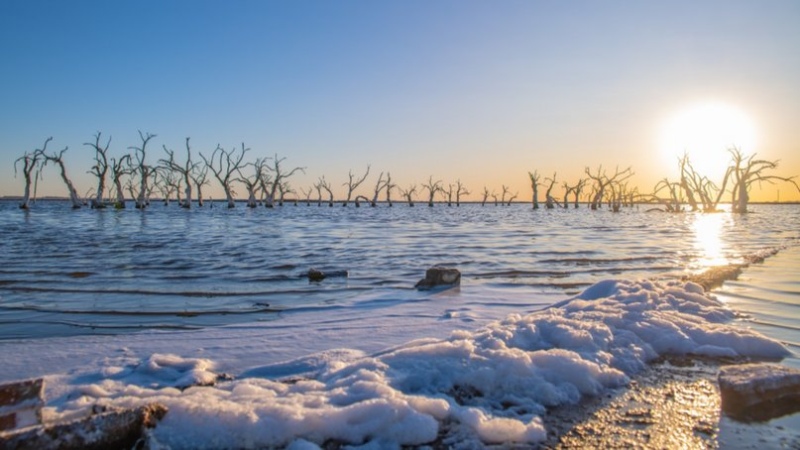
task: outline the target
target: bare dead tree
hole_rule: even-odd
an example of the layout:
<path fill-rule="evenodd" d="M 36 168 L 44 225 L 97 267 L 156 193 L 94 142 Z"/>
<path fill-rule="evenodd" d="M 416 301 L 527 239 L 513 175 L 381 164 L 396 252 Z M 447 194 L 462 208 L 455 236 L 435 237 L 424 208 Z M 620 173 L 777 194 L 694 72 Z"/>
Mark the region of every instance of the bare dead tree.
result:
<path fill-rule="evenodd" d="M 470 193 L 459 179 L 457 179 L 456 184 L 456 207 L 460 206 L 461 200 L 461 195 L 465 196 L 470 194 Z"/>
<path fill-rule="evenodd" d="M 111 140 L 110 136 L 104 147 L 100 145 L 101 132 L 97 132 L 94 143 L 84 143 L 84 145 L 93 147 L 95 151 L 94 159 L 95 163 L 89 172 L 98 178 L 98 186 L 94 197 L 91 202 L 91 208 L 95 209 L 100 208 L 105 208 L 103 197 L 105 190 L 106 179 L 109 167 L 108 157 L 107 153 Z"/>
<path fill-rule="evenodd" d="M 357 195 L 354 200 L 355 207 L 358 208 L 359 208 L 362 200 L 365 202 L 369 203 L 370 201 L 366 196 L 362 195 Z"/>
<path fill-rule="evenodd" d="M 197 190 L 198 207 L 204 207 L 204 199 L 202 191 L 203 186 L 210 184 L 207 179 L 208 171 L 208 164 L 203 164 L 197 163 L 189 174 Z"/>
<path fill-rule="evenodd" d="M 334 196 L 331 187 L 330 183 L 326 180 L 324 176 L 320 177 L 320 178 L 318 182 L 319 189 L 325 190 L 328 194 L 329 198 L 329 207 L 333 207 L 334 203 Z"/>
<path fill-rule="evenodd" d="M 594 182 L 594 195 L 591 204 L 591 209 L 594 210 L 598 209 L 602 204 L 603 198 L 605 197 L 606 191 L 611 184 L 621 182 L 633 175 L 631 168 L 629 167 L 621 171 L 617 167 L 614 175 L 610 177 L 606 175 L 605 171 L 599 166 L 596 174 L 592 174 L 589 168 L 585 168 L 585 172 L 589 178 Z"/>
<path fill-rule="evenodd" d="M 442 191 L 443 198 L 445 198 L 447 203 L 447 206 L 450 207 L 452 206 L 452 199 L 454 191 L 454 185 L 452 184 L 448 184 L 448 188 L 446 191 L 443 187 Z"/>
<path fill-rule="evenodd" d="M 30 153 L 26 152 L 23 156 L 14 161 L 15 178 L 17 173 L 17 167 L 18 163 L 22 162 L 22 172 L 25 179 L 25 185 L 23 198 L 18 208 L 26 210 L 30 208 L 31 192 L 31 185 L 39 178 L 41 171 L 41 167 L 46 149 L 47 145 L 52 139 L 50 136 L 45 142 L 42 149 L 37 149 Z"/>
<path fill-rule="evenodd" d="M 505 185 L 501 185 L 502 192 L 501 195 L 501 205 L 505 205 L 506 203 L 506 195 L 508 195 L 510 191 L 509 187 Z"/>
<path fill-rule="evenodd" d="M 315 185 L 313 186 L 307 190 L 304 188 L 300 188 L 301 191 L 305 199 L 307 206 L 311 206 L 311 195 L 313 194 L 314 188 L 317 186 Z M 321 202 L 321 197 L 320 200 Z"/>
<path fill-rule="evenodd" d="M 532 193 L 532 209 L 539 209 L 538 195 L 538 191 L 540 176 L 537 170 L 533 172 L 528 172 L 531 183 Z"/>
<path fill-rule="evenodd" d="M 178 173 L 183 179 L 185 199 L 182 203 L 180 200 L 180 194 L 178 200 L 181 207 L 186 208 L 191 208 L 192 196 L 192 173 L 198 170 L 199 163 L 193 163 L 192 160 L 190 144 L 190 139 L 188 136 L 185 140 L 187 155 L 186 161 L 182 165 L 177 162 L 173 151 L 169 149 L 164 145 L 163 148 L 168 155 L 168 159 L 160 159 L 159 164 L 166 169 Z"/>
<path fill-rule="evenodd" d="M 433 208 L 434 204 L 434 200 L 435 196 L 438 192 L 442 191 L 441 185 L 442 181 L 438 179 L 435 183 L 431 175 L 427 184 L 423 184 L 422 188 L 428 190 L 428 206 Z"/>
<path fill-rule="evenodd" d="M 320 207 L 322 203 L 322 186 L 319 181 L 313 185 L 314 188 L 317 192 L 318 196 L 318 207 Z"/>
<path fill-rule="evenodd" d="M 279 200 L 278 205 L 283 206 L 284 204 L 286 194 L 297 194 L 291 187 L 288 181 L 285 180 L 278 185 Z M 296 205 L 296 200 L 295 203 Z"/>
<path fill-rule="evenodd" d="M 484 191 L 483 189 L 482 197 L 481 206 L 485 206 L 487 200 L 490 195 L 491 195 L 490 192 L 486 186 L 484 186 Z"/>
<path fill-rule="evenodd" d="M 546 203 L 545 205 L 547 209 L 553 209 L 557 203 L 551 194 L 553 188 L 556 183 L 556 173 L 553 174 L 555 175 L 551 178 L 548 177 L 544 180 L 549 183 L 545 196 L 546 198 Z"/>
<path fill-rule="evenodd" d="M 677 182 L 670 182 L 666 177 L 655 185 L 652 197 L 653 198 L 664 206 L 667 212 L 682 212 L 682 199 L 680 195 L 681 183 Z M 663 191 L 667 191 L 669 197 L 665 198 L 659 194 Z"/>
<path fill-rule="evenodd" d="M 263 189 L 264 183 L 263 179 L 265 175 L 265 170 L 266 158 L 257 158 L 254 163 L 246 163 L 236 170 L 239 176 L 236 180 L 245 185 L 248 194 L 247 207 L 254 208 L 258 206 L 257 196 L 257 192 L 259 189 Z M 249 178 L 243 174 L 242 169 L 252 165 L 254 174 Z"/>
<path fill-rule="evenodd" d="M 574 195 L 574 208 L 578 209 L 579 205 L 579 199 L 587 181 L 586 179 L 580 179 L 575 185 L 571 187 L 571 190 Z M 565 208 L 566 206 L 566 198 L 565 201 Z"/>
<path fill-rule="evenodd" d="M 409 207 L 413 207 L 414 206 L 413 195 L 415 194 L 417 187 L 416 185 L 410 185 L 408 189 L 402 189 L 401 187 L 401 192 L 404 197 L 405 197 Z"/>
<path fill-rule="evenodd" d="M 495 207 L 496 206 L 498 206 L 498 196 L 496 193 L 496 191 L 492 191 L 492 193 L 490 194 L 493 199 Z"/>
<path fill-rule="evenodd" d="M 298 172 L 305 172 L 305 167 L 296 167 L 288 171 L 281 167 L 281 165 L 286 159 L 286 157 L 281 158 L 276 154 L 272 160 L 274 165 L 265 167 L 271 172 L 271 184 L 265 200 L 265 206 L 269 208 L 274 206 L 275 197 L 278 192 L 281 185 L 291 176 Z M 264 179 L 269 180 L 266 176 Z"/>
<path fill-rule="evenodd" d="M 123 176 L 130 175 L 131 155 L 127 154 L 122 156 L 118 161 L 116 158 L 110 158 L 112 182 L 114 184 L 116 200 L 113 206 L 117 209 L 125 209 L 125 200 L 122 179 Z"/>
<path fill-rule="evenodd" d="M 155 172 L 155 168 L 146 164 L 146 147 L 150 140 L 157 135 L 149 133 L 144 134 L 139 130 L 139 135 L 142 142 L 140 147 L 132 146 L 128 148 L 134 150 L 134 154 L 136 161 L 135 172 L 139 175 L 140 185 L 138 195 L 136 198 L 136 209 L 144 209 L 148 203 L 148 195 L 150 191 L 148 184 L 149 177 Z"/>
<path fill-rule="evenodd" d="M 386 201 L 389 207 L 393 206 L 391 197 L 391 193 L 393 189 L 397 187 L 397 185 L 392 183 L 391 178 L 391 176 L 389 172 L 387 172 L 387 179 L 385 183 L 386 197 Z"/>
<path fill-rule="evenodd" d="M 208 160 L 201 152 L 200 157 L 205 161 L 206 165 L 213 174 L 223 188 L 226 195 L 227 208 L 235 208 L 234 193 L 232 188 L 232 184 L 235 179 L 233 175 L 237 173 L 242 165 L 245 155 L 250 149 L 245 147 L 244 143 L 241 143 L 241 151 L 237 153 L 235 148 L 229 152 L 223 149 L 219 144 Z"/>
<path fill-rule="evenodd" d="M 386 181 L 383 180 L 383 172 L 381 172 L 377 181 L 374 189 L 374 193 L 373 197 L 371 201 L 369 201 L 371 207 L 375 207 L 379 196 L 381 191 L 387 187 L 388 180 Z"/>
<path fill-rule="evenodd" d="M 348 190 L 347 196 L 342 205 L 346 207 L 351 200 L 353 192 L 364 182 L 368 175 L 370 170 L 369 164 L 365 173 L 361 178 L 356 178 L 351 169 L 348 175 L 349 181 L 343 184 L 343 186 L 347 186 Z"/>
<path fill-rule="evenodd" d="M 164 205 L 168 207 L 173 192 L 179 192 L 180 186 L 180 179 L 176 177 L 175 172 L 174 172 L 162 166 L 157 168 L 153 175 L 153 181 L 152 185 L 154 189 L 158 189 L 161 194 Z M 179 203 L 180 205 L 180 198 L 178 198 Z"/>
<path fill-rule="evenodd" d="M 59 166 L 61 177 L 68 189 L 69 193 L 69 197 L 72 204 L 72 208 L 75 209 L 81 208 L 83 203 L 74 185 L 67 175 L 65 165 L 63 159 L 63 154 L 68 150 L 67 146 L 58 153 L 48 154 L 43 152 L 44 160 L 44 166 L 51 162 Z"/>
<path fill-rule="evenodd" d="M 506 203 L 506 206 L 511 206 L 512 202 L 518 197 L 519 193 L 520 192 L 515 192 L 514 194 L 509 196 L 509 198 Z"/>
<path fill-rule="evenodd" d="M 765 172 L 776 169 L 779 161 L 771 161 L 760 159 L 755 159 L 756 153 L 746 158 L 739 148 L 734 147 L 728 150 L 732 157 L 732 163 L 731 167 L 732 171 L 734 184 L 732 190 L 732 211 L 736 213 L 748 213 L 749 193 L 751 186 L 755 183 L 760 183 L 764 182 L 773 184 L 777 181 L 787 182 L 793 185 L 800 193 L 800 187 L 795 180 L 795 176 L 787 177 L 766 174 Z"/>

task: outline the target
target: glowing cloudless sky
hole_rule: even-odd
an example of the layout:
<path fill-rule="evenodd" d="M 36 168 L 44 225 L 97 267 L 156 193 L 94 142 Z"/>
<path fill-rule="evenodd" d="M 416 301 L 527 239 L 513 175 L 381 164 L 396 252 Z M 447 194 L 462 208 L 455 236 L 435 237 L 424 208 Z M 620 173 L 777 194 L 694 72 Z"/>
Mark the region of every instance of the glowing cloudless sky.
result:
<path fill-rule="evenodd" d="M 502 184 L 530 200 L 528 170 L 574 183 L 586 167 L 633 167 L 640 190 L 649 192 L 659 179 L 677 175 L 676 155 L 664 150 L 663 127 L 699 104 L 724 104 L 746 116 L 759 157 L 782 160 L 775 175 L 800 175 L 800 1 L 581 2 L 531 1 L 200 1 L 0 1 L 0 195 L 21 195 L 24 180 L 14 177 L 13 161 L 53 136 L 50 151 L 69 146 L 64 160 L 82 195 L 96 184 L 88 173 L 94 152 L 84 145 L 98 131 L 112 136 L 111 155 L 120 156 L 139 143 L 137 130 L 156 134 L 147 158 L 152 163 L 163 156 L 162 144 L 183 154 L 184 138 L 190 136 L 194 151 L 209 155 L 218 143 L 229 149 L 244 144 L 251 149 L 249 160 L 278 153 L 291 166 L 306 166 L 306 174 L 291 178 L 293 188 L 307 188 L 323 174 L 335 187 L 346 181 L 348 170 L 360 173 L 370 164 L 373 174 L 361 190 L 369 192 L 379 171 L 389 171 L 401 188 L 433 177 L 447 184 L 461 179 L 476 197 L 485 187 L 499 192 Z M 774 200 L 780 188 L 781 200 L 800 200 L 793 186 L 755 187 L 753 199 Z M 67 195 L 55 168 L 47 168 L 38 195 Z M 728 161 L 724 149 L 710 150 L 718 153 L 720 176 Z"/>

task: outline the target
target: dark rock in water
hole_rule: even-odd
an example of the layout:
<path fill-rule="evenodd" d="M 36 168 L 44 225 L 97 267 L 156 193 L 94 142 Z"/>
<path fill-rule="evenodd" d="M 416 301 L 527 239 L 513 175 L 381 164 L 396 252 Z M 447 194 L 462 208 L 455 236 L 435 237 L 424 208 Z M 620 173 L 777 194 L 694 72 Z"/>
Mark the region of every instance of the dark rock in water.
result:
<path fill-rule="evenodd" d="M 729 416 L 735 419 L 749 421 L 765 421 L 800 411 L 800 370 L 773 364 L 747 364 L 734 366 L 723 367 L 718 377 L 720 388 L 723 411 Z"/>
<path fill-rule="evenodd" d="M 415 285 L 416 288 L 422 290 L 431 289 L 437 287 L 452 287 L 460 285 L 461 274 L 458 269 L 438 266 L 433 266 L 426 271 L 426 276 Z"/>
<path fill-rule="evenodd" d="M 316 269 L 310 268 L 306 275 L 310 281 L 314 281 L 318 282 L 323 280 L 329 277 L 342 277 L 346 278 L 349 274 L 347 270 L 340 270 L 328 272 L 323 272 Z"/>
<path fill-rule="evenodd" d="M 307 275 L 310 281 L 322 281 L 326 276 L 323 272 L 312 268 L 308 271 Z"/>

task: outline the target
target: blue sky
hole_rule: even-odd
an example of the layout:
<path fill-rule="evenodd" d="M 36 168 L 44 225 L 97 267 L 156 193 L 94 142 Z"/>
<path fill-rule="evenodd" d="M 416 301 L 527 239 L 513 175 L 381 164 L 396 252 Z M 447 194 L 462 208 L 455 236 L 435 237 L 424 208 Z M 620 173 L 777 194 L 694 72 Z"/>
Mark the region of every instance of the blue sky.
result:
<path fill-rule="evenodd" d="M 585 166 L 633 166 L 638 184 L 649 190 L 658 178 L 673 175 L 673 157 L 659 149 L 659 127 L 668 117 L 696 102 L 713 101 L 728 103 L 749 115 L 758 131 L 758 154 L 781 162 L 780 174 L 800 176 L 800 3 L 795 1 L 588 2 L 368 1 L 129 1 L 1 1 L 0 7 L 0 195 L 20 195 L 23 180 L 14 178 L 13 161 L 53 136 L 52 150 L 69 146 L 65 161 L 81 192 L 92 188 L 90 142 L 97 130 L 112 136 L 111 153 L 118 156 L 139 143 L 137 129 L 156 134 L 149 156 L 151 163 L 163 156 L 162 145 L 182 151 L 185 137 L 191 136 L 194 151 L 209 155 L 218 143 L 227 148 L 250 146 L 252 157 L 280 154 L 288 164 L 307 167 L 306 175 L 294 178 L 294 187 L 308 187 L 322 174 L 336 186 L 346 180 L 348 170 L 390 171 L 400 186 L 424 182 L 430 175 L 447 183 L 460 179 L 474 192 L 507 184 L 523 198 L 530 196 L 526 171 L 532 170 L 570 180 L 579 178 Z M 40 193 L 64 194 L 56 171 L 48 168 Z M 792 192 L 783 185 L 782 199 Z"/>

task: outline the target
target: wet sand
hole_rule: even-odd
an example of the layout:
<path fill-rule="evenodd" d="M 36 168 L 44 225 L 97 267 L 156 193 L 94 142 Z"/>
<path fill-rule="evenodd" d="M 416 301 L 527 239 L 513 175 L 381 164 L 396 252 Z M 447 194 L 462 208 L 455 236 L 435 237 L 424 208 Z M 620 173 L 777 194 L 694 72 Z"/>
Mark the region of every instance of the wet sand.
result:
<path fill-rule="evenodd" d="M 672 449 L 688 448 L 731 449 L 800 449 L 800 413 L 760 423 L 742 423 L 729 418 L 721 413 L 719 387 L 716 379 L 722 362 L 693 359 L 673 359 L 654 363 L 634 377 L 629 387 L 610 391 L 599 397 L 587 398 L 578 405 L 562 406 L 551 410 L 543 418 L 548 431 L 548 438 L 541 448 L 565 449 L 580 448 L 639 448 Z"/>

